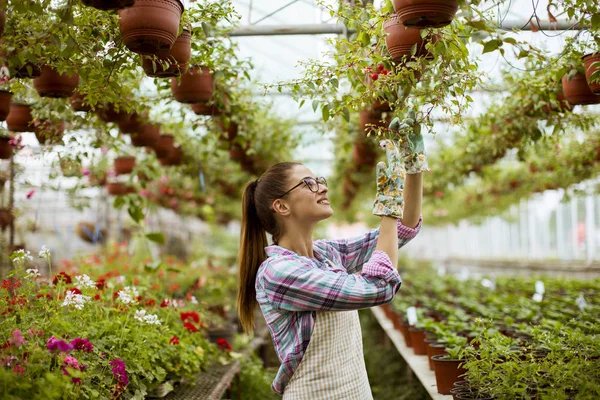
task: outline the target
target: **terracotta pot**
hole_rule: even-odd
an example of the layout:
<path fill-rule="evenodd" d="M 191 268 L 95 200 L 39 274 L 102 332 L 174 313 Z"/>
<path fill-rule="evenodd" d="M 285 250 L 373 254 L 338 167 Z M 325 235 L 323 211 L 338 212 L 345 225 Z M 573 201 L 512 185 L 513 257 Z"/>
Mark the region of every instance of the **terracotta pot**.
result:
<path fill-rule="evenodd" d="M 136 53 L 143 54 L 163 54 L 171 49 L 177 38 L 181 16 L 184 10 L 183 2 L 177 0 L 136 0 L 133 6 L 119 10 L 119 25 L 122 38 L 127 48 Z"/>
<path fill-rule="evenodd" d="M 118 195 L 123 195 L 127 193 L 127 189 L 125 185 L 123 183 L 119 182 L 110 182 L 106 185 L 109 195 L 117 196 Z"/>
<path fill-rule="evenodd" d="M 75 73 L 68 75 L 64 73 L 60 74 L 55 70 L 48 66 L 44 66 L 39 77 L 34 79 L 33 83 L 36 90 L 41 97 L 62 98 L 70 97 L 79 83 L 79 76 Z"/>
<path fill-rule="evenodd" d="M 401 321 L 400 326 L 400 331 L 404 337 L 405 341 L 407 347 L 412 347 L 412 340 L 411 336 L 409 332 L 410 325 L 408 325 L 405 321 Z"/>
<path fill-rule="evenodd" d="M 588 54 L 582 57 L 585 72 L 586 80 L 591 91 L 596 95 L 600 94 L 600 80 L 593 83 L 590 83 L 592 74 L 596 73 L 596 71 L 600 70 L 600 53 L 595 53 L 593 54 Z M 596 79 L 600 78 L 600 74 L 595 74 L 598 75 Z"/>
<path fill-rule="evenodd" d="M 11 102 L 13 95 L 10 91 L 0 90 L 0 121 L 5 121 L 9 114 L 11 106 Z"/>
<path fill-rule="evenodd" d="M 0 208 L 0 227 L 3 231 L 5 229 L 12 224 L 14 220 L 14 216 L 11 209 L 9 208 Z"/>
<path fill-rule="evenodd" d="M 2 11 L 1 13 L 0 11 L 0 36 L 2 36 L 3 35 L 6 23 L 6 12 Z"/>
<path fill-rule="evenodd" d="M 376 149 L 374 144 L 369 142 L 366 138 L 359 138 L 353 143 L 352 154 L 354 163 L 358 166 L 374 166 L 377 159 L 377 154 Z"/>
<path fill-rule="evenodd" d="M 397 63 L 402 61 L 405 58 L 411 58 L 411 51 L 413 46 L 417 45 L 417 50 L 414 56 L 419 57 L 423 56 L 428 59 L 432 58 L 431 54 L 427 51 L 425 44 L 429 41 L 421 39 L 420 31 L 419 29 L 407 27 L 401 23 L 399 18 L 395 13 L 389 20 L 384 23 L 384 30 L 386 33 L 386 46 L 390 54 L 393 61 Z"/>
<path fill-rule="evenodd" d="M 208 105 L 208 103 L 204 102 L 200 103 L 191 104 L 192 111 L 197 115 L 208 115 L 215 116 L 220 115 L 220 112 L 216 106 L 212 105 Z"/>
<path fill-rule="evenodd" d="M 180 82 L 175 78 L 171 78 L 171 88 L 174 96 L 177 101 L 183 103 L 195 103 L 208 102 L 213 95 L 214 87 L 213 77 L 208 68 L 204 67 L 194 67 L 189 69 L 179 78 Z"/>
<path fill-rule="evenodd" d="M 181 165 L 182 163 L 182 158 L 183 156 L 182 151 L 180 146 L 178 146 L 173 148 L 169 157 L 167 158 L 159 158 L 161 165 L 166 166 L 174 166 Z"/>
<path fill-rule="evenodd" d="M 42 72 L 39 66 L 31 63 L 27 63 L 20 67 L 15 69 L 12 75 L 16 78 L 24 79 L 31 78 L 35 78 L 40 77 Z"/>
<path fill-rule="evenodd" d="M 99 118 L 103 121 L 109 123 L 117 123 L 126 119 L 130 116 L 125 109 L 124 105 L 117 106 L 112 103 L 108 103 L 99 108 L 96 113 Z"/>
<path fill-rule="evenodd" d="M 456 360 L 446 359 L 444 355 L 437 355 L 432 357 L 436 378 L 438 393 L 443 394 L 450 394 L 450 390 L 452 389 L 455 382 L 464 380 L 464 376 L 460 376 L 466 373 L 465 369 L 458 366 L 465 361 L 463 360 Z"/>
<path fill-rule="evenodd" d="M 118 175 L 131 173 L 135 167 L 136 159 L 134 156 L 123 156 L 115 159 L 114 162 L 114 167 L 115 171 Z"/>
<path fill-rule="evenodd" d="M 155 143 L 153 147 L 155 151 L 157 158 L 169 158 L 170 155 L 174 148 L 174 139 L 173 135 L 166 134 L 162 134 L 159 138 Z"/>
<path fill-rule="evenodd" d="M 148 123 L 144 123 L 140 132 L 131 133 L 131 144 L 137 147 L 142 147 L 146 146 L 151 147 L 159 139 L 160 135 L 160 127 L 158 124 Z"/>
<path fill-rule="evenodd" d="M 140 133 L 143 127 L 142 117 L 138 115 L 139 114 L 135 113 L 129 114 L 126 117 L 119 120 L 118 125 L 121 133 L 125 134 Z"/>
<path fill-rule="evenodd" d="M 245 154 L 245 152 L 243 148 L 237 143 L 233 143 L 229 149 L 230 159 L 234 161 L 238 161 L 242 160 Z"/>
<path fill-rule="evenodd" d="M 71 97 L 69 99 L 72 109 L 77 112 L 88 112 L 92 110 L 91 106 L 84 100 L 86 100 L 86 96 L 81 94 L 77 91 L 75 91 Z"/>
<path fill-rule="evenodd" d="M 385 128 L 389 125 L 389 121 L 385 120 L 382 120 L 382 114 L 378 112 L 366 110 L 361 111 L 359 116 L 360 118 L 360 127 L 363 132 L 367 132 L 372 129 Z M 367 126 L 368 124 L 375 125 L 375 127 L 371 126 Z"/>
<path fill-rule="evenodd" d="M 0 137 L 0 159 L 10 159 L 12 154 L 13 149 L 9 142 L 10 142 L 10 138 L 8 137 Z"/>
<path fill-rule="evenodd" d="M 435 355 L 444 355 L 446 354 L 445 345 L 440 343 L 432 342 L 427 343 L 426 341 L 427 346 L 426 347 L 427 354 L 429 362 L 429 366 L 430 370 L 434 371 L 434 363 L 431 357 Z"/>
<path fill-rule="evenodd" d="M 156 59 L 151 56 L 142 56 L 142 66 L 146 74 L 151 77 L 176 77 L 182 75 L 186 70 L 191 57 L 191 33 L 185 29 L 179 37 L 178 37 L 170 51 L 163 55 L 157 56 Z"/>
<path fill-rule="evenodd" d="M 425 339 L 425 333 L 423 329 L 418 328 L 414 327 L 410 327 L 408 330 L 411 338 L 411 342 L 413 346 L 414 354 L 417 355 L 426 355 L 427 353 Z"/>
<path fill-rule="evenodd" d="M 82 4 L 89 6 L 105 11 L 108 10 L 112 10 L 119 9 L 132 6 L 134 4 L 134 0 L 82 0 Z"/>
<path fill-rule="evenodd" d="M 225 124 L 224 120 L 220 119 L 219 121 L 219 125 L 221 129 L 222 133 L 221 138 L 226 140 L 233 143 L 234 139 L 238 136 L 238 126 L 235 122 L 230 120 L 228 126 L 225 126 Z"/>
<path fill-rule="evenodd" d="M 566 98 L 562 90 L 556 94 L 556 99 L 559 103 L 558 107 L 549 102 L 542 107 L 542 112 L 548 114 L 554 111 L 572 111 L 574 106 L 570 104 Z"/>
<path fill-rule="evenodd" d="M 382 112 L 388 112 L 392 111 L 390 103 L 384 100 L 385 101 L 377 101 L 373 103 L 371 107 L 373 111 Z"/>
<path fill-rule="evenodd" d="M 40 145 L 51 144 L 56 144 L 62 140 L 63 135 L 65 128 L 65 122 L 61 120 L 60 121 L 42 120 L 35 127 L 35 135 Z"/>
<path fill-rule="evenodd" d="M 28 105 L 12 103 L 10 106 L 10 111 L 8 116 L 6 120 L 8 130 L 15 132 L 34 132 L 33 119 L 31 113 L 31 107 Z"/>
<path fill-rule="evenodd" d="M 563 92 L 568 102 L 574 105 L 583 105 L 596 104 L 600 103 L 600 96 L 596 96 L 590 89 L 587 83 L 585 75 L 582 73 L 578 73 L 569 80 L 567 79 L 567 75 L 563 76 L 562 81 Z"/>
<path fill-rule="evenodd" d="M 451 23 L 458 9 L 458 0 L 393 0 L 394 7 L 402 23 L 406 26 L 413 27 L 421 29 L 431 27 L 442 27 Z"/>

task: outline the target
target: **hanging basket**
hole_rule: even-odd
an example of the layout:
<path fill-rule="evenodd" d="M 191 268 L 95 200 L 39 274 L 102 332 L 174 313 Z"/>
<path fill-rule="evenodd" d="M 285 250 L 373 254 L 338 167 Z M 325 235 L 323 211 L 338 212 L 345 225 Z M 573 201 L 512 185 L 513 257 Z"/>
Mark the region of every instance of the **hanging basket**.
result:
<path fill-rule="evenodd" d="M 3 90 L 1 90 L 0 93 L 0 121 L 5 121 L 9 114 L 11 106 L 11 100 L 13 96 L 11 92 Z"/>
<path fill-rule="evenodd" d="M 222 132 L 221 139 L 223 139 L 229 142 L 233 142 L 238 135 L 238 124 L 233 121 L 229 120 L 229 124 L 228 122 L 227 126 L 225 120 L 221 119 L 219 119 L 219 125 Z"/>
<path fill-rule="evenodd" d="M 367 138 L 361 137 L 356 140 L 353 144 L 352 152 L 353 158 L 354 163 L 358 166 L 366 166 L 370 167 L 374 166 L 377 159 L 377 153 L 375 144 L 368 140 Z"/>
<path fill-rule="evenodd" d="M 6 120 L 8 130 L 15 132 L 34 132 L 33 118 L 31 112 L 31 107 L 28 105 L 12 103 L 10 106 L 10 111 L 8 116 Z"/>
<path fill-rule="evenodd" d="M 191 104 L 191 108 L 196 115 L 215 116 L 217 116 L 221 114 L 219 110 L 216 106 L 212 105 L 210 105 L 206 102 L 201 102 L 203 103 L 199 103 Z"/>
<path fill-rule="evenodd" d="M 10 159 L 12 155 L 13 148 L 10 144 L 10 138 L 8 137 L 0 137 L 0 159 Z"/>
<path fill-rule="evenodd" d="M 89 6 L 105 11 L 110 10 L 114 10 L 132 6 L 134 4 L 134 0 L 82 0 L 82 4 Z"/>
<path fill-rule="evenodd" d="M 0 13 L 0 37 L 3 35 L 6 23 L 6 13 L 7 12 L 3 11 L 1 12 Z"/>
<path fill-rule="evenodd" d="M 180 82 L 175 78 L 171 78 L 171 87 L 173 95 L 178 102 L 191 104 L 196 103 L 208 102 L 211 98 L 213 94 L 214 88 L 213 76 L 212 75 L 207 67 L 193 67 L 180 77 Z"/>
<path fill-rule="evenodd" d="M 28 79 L 40 77 L 42 72 L 39 66 L 31 63 L 27 63 L 20 67 L 15 69 L 12 75 L 16 78 L 24 79 Z"/>
<path fill-rule="evenodd" d="M 177 77 L 182 75 L 186 70 L 191 57 L 191 33 L 185 29 L 175 42 L 173 46 L 167 54 L 159 56 L 155 59 L 151 56 L 142 56 L 142 66 L 146 74 L 151 77 Z"/>
<path fill-rule="evenodd" d="M 147 146 L 151 147 L 160 137 L 160 128 L 158 124 L 148 123 L 142 124 L 142 128 L 139 132 L 135 132 L 130 134 L 132 146 L 141 147 Z"/>
<path fill-rule="evenodd" d="M 71 97 L 69 99 L 72 109 L 76 112 L 87 112 L 91 111 L 91 107 L 86 101 L 86 96 L 81 94 L 77 91 L 75 91 Z"/>
<path fill-rule="evenodd" d="M 41 97 L 60 98 L 70 97 L 79 83 L 79 76 L 75 73 L 68 75 L 66 73 L 60 74 L 55 70 L 48 66 L 43 66 L 40 77 L 33 79 L 34 86 L 36 90 Z"/>
<path fill-rule="evenodd" d="M 109 196 L 110 195 L 116 196 L 121 195 L 123 195 L 127 193 L 127 188 L 123 183 L 119 182 L 110 182 L 106 185 Z"/>
<path fill-rule="evenodd" d="M 590 89 L 588 85 L 584 74 L 579 72 L 569 80 L 565 74 L 562 79 L 563 92 L 568 102 L 574 105 L 583 105 L 596 104 L 600 103 L 600 96 L 595 95 Z"/>
<path fill-rule="evenodd" d="M 560 104 L 557 106 L 549 102 L 542 106 L 542 112 L 548 114 L 554 111 L 572 111 L 573 107 L 566 98 L 562 90 L 556 93 L 556 101 Z"/>
<path fill-rule="evenodd" d="M 391 56 L 392 60 L 396 63 L 402 62 L 406 56 L 407 59 L 412 58 L 412 47 L 416 45 L 417 47 L 414 57 L 424 57 L 431 60 L 432 56 L 427 50 L 426 47 L 427 40 L 422 39 L 419 29 L 408 27 L 402 24 L 397 14 L 393 14 L 389 20 L 384 23 L 384 30 L 386 33 L 386 46 Z M 431 40 L 435 41 L 435 37 Z"/>
<path fill-rule="evenodd" d="M 182 152 L 181 147 L 177 146 L 179 147 L 174 147 L 169 157 L 167 158 L 159 158 L 159 162 L 164 166 L 177 166 L 182 164 Z"/>
<path fill-rule="evenodd" d="M 382 113 L 376 111 L 366 110 L 362 110 L 359 115 L 360 124 L 361 130 L 365 133 L 373 129 L 386 128 L 389 124 L 389 117 L 383 118 Z M 369 126 L 373 124 L 375 126 Z"/>
<path fill-rule="evenodd" d="M 128 174 L 132 172 L 135 166 L 136 158 L 132 156 L 124 156 L 118 157 L 114 160 L 114 168 L 117 175 Z"/>
<path fill-rule="evenodd" d="M 65 122 L 61 120 L 59 121 L 43 120 L 35 124 L 35 135 L 40 145 L 46 145 L 55 144 L 59 143 L 62 139 L 64 133 L 65 127 Z"/>
<path fill-rule="evenodd" d="M 600 77 L 600 73 L 594 77 L 597 81 L 591 84 L 592 74 L 596 73 L 600 68 L 600 53 L 595 53 L 593 54 L 589 54 L 582 57 L 584 65 L 586 80 L 591 91 L 596 95 L 600 94 Z"/>
<path fill-rule="evenodd" d="M 119 10 L 119 25 L 122 38 L 127 48 L 133 52 L 141 54 L 163 54 L 171 49 L 177 38 L 181 16 L 184 10 L 183 2 L 177 0 L 136 0 L 133 6 Z"/>
<path fill-rule="evenodd" d="M 112 103 L 108 103 L 103 106 L 97 110 L 97 114 L 100 119 L 105 122 L 110 123 L 117 123 L 126 119 L 127 119 L 129 114 L 126 112 L 123 105 L 121 105 L 118 107 Z"/>
<path fill-rule="evenodd" d="M 161 134 L 159 138 L 155 143 L 153 147 L 155 151 L 157 158 L 169 158 L 174 148 L 174 139 L 173 135 L 165 134 Z"/>
<path fill-rule="evenodd" d="M 138 114 L 134 112 L 134 113 L 130 114 L 125 118 L 121 119 L 118 123 L 119 129 L 122 134 L 127 134 L 138 133 L 142 131 L 143 125 L 142 118 Z"/>
<path fill-rule="evenodd" d="M 451 23 L 458 9 L 458 0 L 393 0 L 394 8 L 399 16 L 401 22 L 406 26 L 420 29 L 429 28 L 437 28 L 445 26 Z"/>
<path fill-rule="evenodd" d="M 9 208 L 0 208 L 0 227 L 3 231 L 12 224 L 14 220 L 14 216 L 11 209 Z"/>

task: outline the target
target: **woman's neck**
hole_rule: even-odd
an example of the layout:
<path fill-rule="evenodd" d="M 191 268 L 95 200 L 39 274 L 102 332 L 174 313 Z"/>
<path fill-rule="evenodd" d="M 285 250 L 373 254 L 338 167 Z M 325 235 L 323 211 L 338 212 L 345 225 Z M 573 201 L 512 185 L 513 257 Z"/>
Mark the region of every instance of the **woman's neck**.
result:
<path fill-rule="evenodd" d="M 313 231 L 313 227 L 302 229 L 297 228 L 292 230 L 287 229 L 278 241 L 278 245 L 292 251 L 301 256 L 314 258 L 312 242 Z"/>

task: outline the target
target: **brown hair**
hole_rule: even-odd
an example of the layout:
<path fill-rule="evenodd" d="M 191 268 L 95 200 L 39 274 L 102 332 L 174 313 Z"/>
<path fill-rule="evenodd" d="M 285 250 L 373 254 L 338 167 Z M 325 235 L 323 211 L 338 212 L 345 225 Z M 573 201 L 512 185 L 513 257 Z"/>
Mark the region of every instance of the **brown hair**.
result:
<path fill-rule="evenodd" d="M 257 304 L 256 297 L 255 282 L 258 269 L 262 263 L 267 257 L 264 249 L 268 244 L 266 233 L 271 233 L 274 243 L 277 243 L 282 233 L 274 212 L 271 206 L 274 200 L 287 190 L 289 173 L 294 166 L 302 164 L 294 162 L 282 162 L 271 166 L 257 181 L 252 181 L 245 185 L 242 196 L 242 215 L 239 262 L 239 287 L 237 303 L 239 319 L 244 331 L 249 332 L 253 331 L 254 323 L 254 309 Z"/>

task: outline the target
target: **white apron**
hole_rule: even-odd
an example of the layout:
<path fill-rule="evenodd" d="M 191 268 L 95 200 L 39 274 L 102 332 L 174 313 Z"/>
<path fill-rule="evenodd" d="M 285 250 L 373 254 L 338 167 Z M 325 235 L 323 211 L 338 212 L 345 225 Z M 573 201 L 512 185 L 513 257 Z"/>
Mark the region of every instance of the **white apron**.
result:
<path fill-rule="evenodd" d="M 358 310 L 340 312 L 316 312 L 315 323 L 310 341 L 306 351 L 298 367 L 284 390 L 283 400 L 373 400 L 364 360 L 361 331 Z"/>

